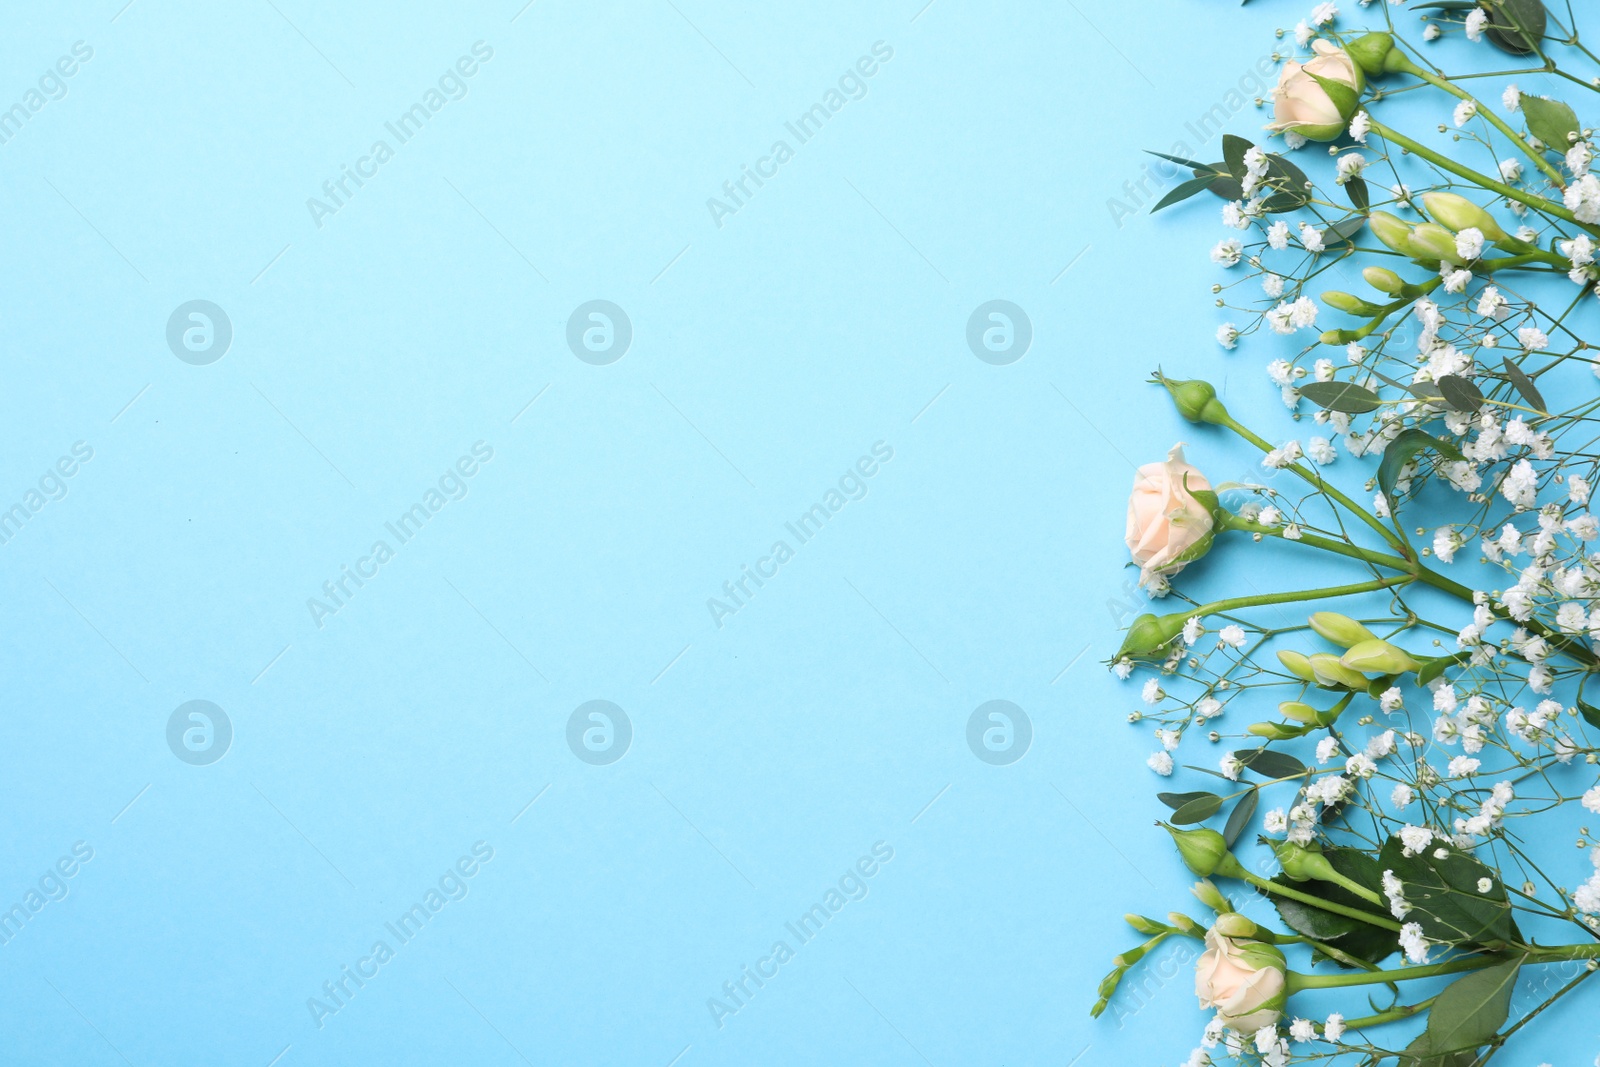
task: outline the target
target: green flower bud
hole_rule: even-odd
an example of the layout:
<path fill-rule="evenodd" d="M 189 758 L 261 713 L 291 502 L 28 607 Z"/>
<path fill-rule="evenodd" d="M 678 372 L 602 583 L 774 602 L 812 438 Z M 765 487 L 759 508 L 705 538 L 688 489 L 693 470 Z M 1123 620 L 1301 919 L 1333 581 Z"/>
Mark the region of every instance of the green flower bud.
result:
<path fill-rule="evenodd" d="M 1314 723 L 1320 714 L 1319 710 L 1305 703 L 1297 701 L 1285 701 L 1278 705 L 1279 713 L 1286 718 L 1303 723 Z"/>
<path fill-rule="evenodd" d="M 1381 32 L 1371 32 L 1346 44 L 1345 51 L 1367 76 L 1376 77 L 1393 71 L 1388 64 L 1391 55 L 1395 53 L 1393 37 L 1389 33 Z"/>
<path fill-rule="evenodd" d="M 1169 922 L 1181 934 L 1198 938 L 1204 936 L 1205 928 L 1188 916 L 1181 913 L 1173 912 L 1168 915 Z"/>
<path fill-rule="evenodd" d="M 1303 736 L 1312 728 L 1310 725 L 1292 726 L 1284 723 L 1256 722 L 1247 727 L 1247 733 L 1269 740 L 1287 740 Z"/>
<path fill-rule="evenodd" d="M 1422 199 L 1427 210 L 1437 222 L 1456 232 L 1469 228 L 1478 228 L 1490 242 L 1504 241 L 1508 236 L 1489 213 L 1477 204 L 1458 194 L 1438 191 L 1423 194 Z"/>
<path fill-rule="evenodd" d="M 1386 268 L 1374 266 L 1363 268 L 1362 274 L 1365 280 L 1376 289 L 1391 296 L 1399 295 L 1406 285 L 1405 280 L 1395 272 Z"/>
<path fill-rule="evenodd" d="M 1231 903 L 1215 884 L 1208 879 L 1202 879 L 1193 886 L 1191 891 L 1196 898 L 1212 910 L 1220 915 L 1234 910 Z"/>
<path fill-rule="evenodd" d="M 1123 644 L 1114 658 L 1159 659 L 1163 657 L 1168 646 L 1181 631 L 1188 618 L 1187 614 L 1179 613 L 1163 616 L 1146 613 L 1138 616 L 1129 627 Z"/>
<path fill-rule="evenodd" d="M 1197 423 L 1224 424 L 1229 418 L 1226 408 L 1216 397 L 1216 390 L 1211 384 L 1202 380 L 1180 380 L 1168 378 L 1158 370 L 1152 383 L 1162 385 L 1168 390 L 1180 415 L 1190 422 Z"/>
<path fill-rule="evenodd" d="M 1402 250 L 1416 259 L 1445 262 L 1458 262 L 1460 258 L 1456 250 L 1455 236 L 1451 231 L 1436 223 L 1426 222 L 1413 227 Z"/>
<path fill-rule="evenodd" d="M 1372 211 L 1368 219 L 1368 226 L 1375 236 L 1385 245 L 1393 250 L 1410 255 L 1407 245 L 1411 228 L 1405 221 L 1390 213 L 1381 211 Z"/>
<path fill-rule="evenodd" d="M 1306 655 L 1292 650 L 1279 650 L 1276 654 L 1282 665 L 1293 674 L 1305 681 L 1313 682 L 1317 680 L 1309 659 Z"/>
<path fill-rule="evenodd" d="M 1274 850 L 1284 874 L 1293 881 L 1305 881 L 1311 879 L 1334 881 L 1337 877 L 1331 864 L 1321 852 L 1320 846 L 1299 845 L 1288 841 L 1274 843 Z"/>
<path fill-rule="evenodd" d="M 1147 935 L 1154 935 L 1168 932 L 1169 928 L 1165 925 L 1149 918 L 1130 913 L 1124 916 L 1125 921 L 1137 932 Z"/>
<path fill-rule="evenodd" d="M 1204 828 L 1185 830 L 1163 824 L 1172 837 L 1185 864 L 1192 872 L 1204 879 L 1214 874 L 1236 877 L 1243 873 L 1243 868 L 1231 854 L 1222 835 L 1216 831 Z"/>
<path fill-rule="evenodd" d="M 1361 642 L 1375 639 L 1376 635 L 1357 621 L 1339 613 L 1329 612 L 1315 612 L 1309 618 L 1309 623 L 1314 631 L 1329 641 L 1346 648 Z"/>
<path fill-rule="evenodd" d="M 1315 679 L 1320 685 L 1350 688 L 1365 691 L 1369 681 L 1358 671 L 1343 664 L 1340 658 L 1330 653 L 1318 653 L 1308 657 Z"/>
<path fill-rule="evenodd" d="M 1370 673 L 1393 674 L 1411 673 L 1421 669 L 1422 665 L 1399 647 L 1377 638 L 1372 638 L 1352 645 L 1340 659 L 1343 666 L 1358 671 Z"/>
<path fill-rule="evenodd" d="M 1383 309 L 1355 296 L 1341 291 L 1327 291 L 1322 294 L 1321 299 L 1328 306 L 1349 314 L 1367 317 L 1377 315 Z"/>
<path fill-rule="evenodd" d="M 1255 922 L 1244 915 L 1236 912 L 1219 915 L 1212 928 L 1220 935 L 1231 938 L 1239 938 L 1258 939 L 1259 928 Z"/>

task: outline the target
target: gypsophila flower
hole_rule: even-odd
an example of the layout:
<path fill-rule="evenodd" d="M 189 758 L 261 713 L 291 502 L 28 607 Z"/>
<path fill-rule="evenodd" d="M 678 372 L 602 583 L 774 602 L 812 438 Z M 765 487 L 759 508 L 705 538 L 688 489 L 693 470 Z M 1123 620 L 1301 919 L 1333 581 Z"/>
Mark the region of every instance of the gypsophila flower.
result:
<path fill-rule="evenodd" d="M 1316 757 L 1319 764 L 1326 764 L 1338 750 L 1339 746 L 1338 738 L 1332 737 L 1327 737 L 1319 741 L 1316 750 Z"/>
<path fill-rule="evenodd" d="M 1367 354 L 1367 350 L 1358 342 L 1351 341 L 1345 346 L 1345 350 L 1347 361 L 1351 364 L 1360 364 Z"/>
<path fill-rule="evenodd" d="M 1182 630 L 1182 636 L 1186 645 L 1193 646 L 1204 632 L 1200 617 L 1196 615 L 1188 618 Z"/>
<path fill-rule="evenodd" d="M 1310 19 L 1313 25 L 1320 26 L 1332 22 L 1337 16 L 1339 11 L 1335 3 L 1329 2 L 1324 2 L 1314 6 Z"/>
<path fill-rule="evenodd" d="M 1142 689 L 1141 698 L 1146 704 L 1153 705 L 1157 704 L 1166 696 L 1157 679 L 1152 678 L 1147 680 Z"/>
<path fill-rule="evenodd" d="M 1568 184 L 1563 193 L 1563 201 L 1566 206 L 1580 222 L 1589 223 L 1600 221 L 1600 179 L 1591 173 L 1586 173 L 1580 178 Z"/>
<path fill-rule="evenodd" d="M 1301 1043 L 1313 1042 L 1318 1038 L 1315 1025 L 1310 1019 L 1297 1018 L 1290 1024 L 1290 1037 L 1295 1041 Z"/>
<path fill-rule="evenodd" d="M 1531 351 L 1539 351 L 1548 347 L 1549 340 L 1547 335 L 1542 331 L 1534 327 L 1525 327 L 1517 329 L 1517 338 L 1523 347 Z"/>
<path fill-rule="evenodd" d="M 1408 960 L 1416 964 L 1427 963 L 1429 943 L 1423 935 L 1422 926 L 1418 923 L 1413 922 L 1403 925 L 1399 935 L 1399 940 Z"/>
<path fill-rule="evenodd" d="M 1424 29 L 1422 35 L 1425 41 L 1432 41 L 1436 40 L 1442 35 L 1442 31 L 1436 23 L 1429 23 Z"/>
<path fill-rule="evenodd" d="M 1174 766 L 1174 759 L 1170 753 L 1164 750 L 1151 754 L 1147 760 L 1147 766 L 1160 776 L 1171 776 Z"/>
<path fill-rule="evenodd" d="M 1508 111 L 1517 111 L 1521 105 L 1521 96 L 1519 88 L 1515 83 L 1505 89 L 1502 94 L 1502 105 Z"/>
<path fill-rule="evenodd" d="M 1127 657 L 1120 657 L 1111 667 L 1112 672 L 1121 680 L 1126 680 L 1131 674 L 1133 666 L 1132 660 Z"/>
<path fill-rule="evenodd" d="M 1485 287 L 1481 292 L 1475 309 L 1478 315 L 1493 318 L 1496 322 L 1506 318 L 1508 301 L 1495 286 L 1490 285 Z"/>
<path fill-rule="evenodd" d="M 1243 628 L 1236 624 L 1230 624 L 1223 627 L 1219 632 L 1219 640 L 1223 643 L 1235 648 L 1242 648 L 1248 638 Z"/>
<path fill-rule="evenodd" d="M 1398 783 L 1391 792 L 1391 802 L 1397 810 L 1402 810 L 1411 804 L 1415 798 L 1415 793 L 1411 786 L 1404 783 Z"/>
<path fill-rule="evenodd" d="M 1237 238 L 1225 238 L 1217 243 L 1212 249 L 1210 255 L 1212 262 L 1226 267 L 1234 267 L 1241 261 L 1243 246 Z"/>
<path fill-rule="evenodd" d="M 1269 246 L 1276 250 L 1283 250 L 1288 247 L 1289 235 L 1290 231 L 1287 222 L 1279 220 L 1272 223 L 1267 230 L 1267 241 Z"/>
<path fill-rule="evenodd" d="M 1429 828 L 1409 825 L 1401 827 L 1396 835 L 1402 843 L 1404 856 L 1415 856 L 1426 850 L 1433 840 L 1433 833 Z"/>
<path fill-rule="evenodd" d="M 1481 760 L 1464 755 L 1460 755 L 1451 759 L 1447 768 L 1447 774 L 1451 777 L 1459 778 L 1468 776 L 1476 772 L 1481 764 Z"/>
<path fill-rule="evenodd" d="M 1231 322 L 1226 322 L 1217 328 L 1215 336 L 1218 343 L 1223 347 L 1230 350 L 1236 348 L 1240 333 L 1239 329 Z"/>
<path fill-rule="evenodd" d="M 1340 1041 L 1343 1035 L 1345 1027 L 1344 1015 L 1338 1013 L 1332 1013 L 1327 1018 L 1324 1025 L 1324 1037 L 1327 1041 L 1334 1042 Z"/>
<path fill-rule="evenodd" d="M 1339 157 L 1336 162 L 1336 172 L 1335 183 L 1341 186 L 1353 178 L 1359 177 L 1368 163 L 1367 159 L 1358 153 L 1352 152 Z"/>
<path fill-rule="evenodd" d="M 1483 252 L 1485 243 L 1484 235 L 1481 230 L 1475 227 L 1468 227 L 1456 233 L 1455 244 L 1457 252 L 1463 259 L 1468 261 L 1480 258 Z"/>
<path fill-rule="evenodd" d="M 1282 295 L 1284 288 L 1284 280 L 1282 276 L 1269 271 L 1262 274 L 1261 279 L 1262 292 L 1269 297 L 1276 298 Z"/>
<path fill-rule="evenodd" d="M 1476 113 L 1476 103 L 1471 100 L 1462 100 L 1455 107 L 1452 117 L 1456 127 L 1461 129 Z"/>
<path fill-rule="evenodd" d="M 1593 159 L 1593 153 L 1588 144 L 1581 141 L 1571 146 L 1565 153 L 1564 161 L 1568 169 L 1574 177 L 1578 177 L 1588 172 L 1591 163 Z"/>
<path fill-rule="evenodd" d="M 1302 20 L 1296 24 L 1294 31 L 1294 35 L 1298 45 L 1303 46 L 1307 44 L 1315 35 L 1315 31 L 1309 21 Z"/>
<path fill-rule="evenodd" d="M 1474 8 L 1468 15 L 1465 21 L 1465 32 L 1468 39 L 1475 42 L 1482 40 L 1484 29 L 1487 23 L 1487 14 L 1482 8 Z"/>
<path fill-rule="evenodd" d="M 1302 222 L 1299 226 L 1299 240 L 1303 247 L 1310 253 L 1317 253 L 1325 250 L 1324 236 L 1322 231 L 1306 222 Z"/>
<path fill-rule="evenodd" d="M 1263 817 L 1263 828 L 1269 833 L 1281 833 L 1286 831 L 1288 826 L 1288 820 L 1282 808 L 1267 812 Z"/>
<path fill-rule="evenodd" d="M 1358 110 L 1351 120 L 1348 130 L 1350 137 L 1356 142 L 1365 144 L 1367 135 L 1371 127 L 1371 120 L 1365 110 Z"/>

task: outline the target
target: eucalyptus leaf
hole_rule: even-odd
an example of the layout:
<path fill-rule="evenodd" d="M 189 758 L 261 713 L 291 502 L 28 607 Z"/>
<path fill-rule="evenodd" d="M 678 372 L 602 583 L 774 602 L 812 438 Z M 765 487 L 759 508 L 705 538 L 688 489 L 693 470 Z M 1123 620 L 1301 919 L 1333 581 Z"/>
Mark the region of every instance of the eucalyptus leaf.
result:
<path fill-rule="evenodd" d="M 1214 795 L 1207 794 L 1189 802 L 1174 811 L 1169 820 L 1176 825 L 1184 825 L 1202 822 L 1216 814 L 1221 808 L 1223 803 L 1222 798 Z"/>
<path fill-rule="evenodd" d="M 1153 213 L 1173 204 L 1189 198 L 1208 188 L 1215 180 L 1212 176 L 1208 176 L 1193 178 L 1185 181 L 1171 190 L 1151 209 Z"/>
<path fill-rule="evenodd" d="M 1569 135 L 1580 131 L 1580 125 L 1572 108 L 1563 102 L 1544 98 L 1530 94 L 1523 97 L 1521 102 L 1522 110 L 1526 118 L 1529 132 L 1548 148 L 1559 153 L 1565 153 L 1570 146 Z"/>
<path fill-rule="evenodd" d="M 1395 487 L 1401 471 L 1410 460 L 1425 450 L 1432 449 L 1448 460 L 1461 460 L 1461 453 L 1453 443 L 1436 437 L 1412 426 L 1402 431 L 1386 447 L 1379 465 L 1378 480 L 1383 493 L 1393 504 Z"/>
<path fill-rule="evenodd" d="M 1346 193 L 1354 206 L 1363 213 L 1370 208 L 1370 201 L 1366 181 L 1359 177 L 1351 177 L 1345 184 Z"/>
<path fill-rule="evenodd" d="M 1157 794 L 1157 799 L 1171 809 L 1176 810 L 1195 800 L 1208 797 L 1212 797 L 1216 795 L 1203 791 L 1179 793 L 1162 792 Z"/>
<path fill-rule="evenodd" d="M 1186 158 L 1150 150 L 1146 150 L 1147 153 L 1197 171 L 1210 170 L 1210 165 L 1200 163 Z"/>
<path fill-rule="evenodd" d="M 1259 789 L 1251 788 L 1238 800 L 1230 814 L 1223 832 L 1224 841 L 1230 849 L 1237 841 L 1247 827 L 1257 808 L 1259 800 Z"/>
<path fill-rule="evenodd" d="M 1531 378 L 1515 363 L 1509 358 L 1504 358 L 1503 369 L 1508 379 L 1520 394 L 1529 404 L 1542 413 L 1548 413 L 1547 404 Z"/>
<path fill-rule="evenodd" d="M 1222 141 L 1224 159 L 1228 172 L 1235 178 L 1242 182 L 1246 173 L 1244 158 L 1247 151 L 1254 147 L 1253 143 L 1246 139 L 1233 134 L 1224 134 Z"/>
<path fill-rule="evenodd" d="M 1485 0 L 1481 5 L 1491 16 L 1486 28 L 1486 36 L 1494 45 L 1511 54 L 1526 55 L 1538 51 L 1546 32 L 1548 19 L 1547 10 L 1541 0 Z"/>
<path fill-rule="evenodd" d="M 1378 395 L 1370 390 L 1350 382 L 1338 381 L 1308 383 L 1297 387 L 1301 395 L 1326 410 L 1351 414 L 1360 414 L 1375 410 L 1381 405 Z"/>
<path fill-rule="evenodd" d="M 1241 761 L 1245 767 L 1268 778 L 1290 778 L 1305 773 L 1307 769 L 1298 759 L 1285 753 L 1275 751 L 1264 748 L 1234 750 L 1233 755 Z"/>
<path fill-rule="evenodd" d="M 1459 412 L 1466 414 L 1476 413 L 1482 405 L 1484 399 L 1481 390 L 1470 380 L 1459 375 L 1449 374 L 1437 379 L 1436 383 L 1446 403 Z"/>
<path fill-rule="evenodd" d="M 1585 722 L 1594 727 L 1600 728 L 1600 709 L 1584 701 L 1581 696 L 1576 699 L 1577 709 Z"/>
<path fill-rule="evenodd" d="M 1329 246 L 1349 240 L 1366 225 L 1367 219 L 1365 215 L 1352 215 L 1333 224 L 1323 230 L 1323 238 L 1325 245 Z"/>

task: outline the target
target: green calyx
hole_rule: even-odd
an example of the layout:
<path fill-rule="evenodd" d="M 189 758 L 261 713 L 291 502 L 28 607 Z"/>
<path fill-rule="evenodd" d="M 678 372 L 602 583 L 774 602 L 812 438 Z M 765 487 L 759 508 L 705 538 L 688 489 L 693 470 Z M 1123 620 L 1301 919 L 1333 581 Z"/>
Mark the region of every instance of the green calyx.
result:
<path fill-rule="evenodd" d="M 1114 658 L 1159 659 L 1165 655 L 1167 648 L 1182 630 L 1188 616 L 1182 613 L 1159 616 L 1149 613 L 1138 615 L 1129 628 L 1122 645 Z"/>
<path fill-rule="evenodd" d="M 1230 851 L 1222 835 L 1216 831 L 1204 828 L 1182 830 L 1167 824 L 1161 824 L 1167 829 L 1177 847 L 1183 862 L 1193 873 L 1202 878 L 1208 878 L 1215 874 L 1230 877 L 1240 877 L 1246 872 Z"/>
<path fill-rule="evenodd" d="M 1292 880 L 1299 882 L 1314 879 L 1324 881 L 1337 881 L 1338 877 L 1331 864 L 1318 847 L 1303 845 L 1282 841 L 1274 844 L 1274 851 L 1284 874 Z"/>
<path fill-rule="evenodd" d="M 1395 62 L 1393 57 L 1398 56 L 1401 60 L 1405 60 L 1404 54 L 1395 49 L 1392 35 L 1385 32 L 1371 32 L 1345 44 L 1344 49 L 1354 62 L 1357 68 L 1369 77 L 1377 77 L 1384 74 L 1404 71 L 1410 64 L 1407 60 L 1403 65 Z"/>

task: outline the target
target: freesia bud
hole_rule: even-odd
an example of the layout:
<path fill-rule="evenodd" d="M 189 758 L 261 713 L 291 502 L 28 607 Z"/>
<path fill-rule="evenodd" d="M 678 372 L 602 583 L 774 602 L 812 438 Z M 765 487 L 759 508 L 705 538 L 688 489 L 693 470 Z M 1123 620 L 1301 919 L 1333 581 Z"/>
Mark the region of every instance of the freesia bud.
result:
<path fill-rule="evenodd" d="M 1458 232 L 1468 228 L 1477 228 L 1491 242 L 1506 240 L 1507 235 L 1492 216 L 1483 208 L 1459 194 L 1435 191 L 1421 196 L 1427 210 L 1435 220 L 1451 230 Z"/>
<path fill-rule="evenodd" d="M 1345 615 L 1333 612 L 1315 612 L 1308 619 L 1313 630 L 1325 639 L 1346 648 L 1361 642 L 1376 639 L 1376 635 L 1359 622 Z"/>
<path fill-rule="evenodd" d="M 1220 915 L 1234 910 L 1231 903 L 1215 884 L 1208 879 L 1203 878 L 1192 887 L 1192 892 L 1194 896 L 1212 910 Z"/>
<path fill-rule="evenodd" d="M 1460 259 L 1456 246 L 1454 233 L 1437 223 L 1425 222 L 1413 227 L 1402 250 L 1414 258 L 1431 261 L 1456 262 Z"/>
<path fill-rule="evenodd" d="M 1278 705 L 1279 713 L 1285 717 L 1301 723 L 1314 723 L 1320 714 L 1317 709 L 1305 703 L 1297 701 L 1285 701 Z"/>
<path fill-rule="evenodd" d="M 1293 674 L 1305 681 L 1313 682 L 1317 680 L 1309 659 L 1306 655 L 1292 650 L 1278 650 L 1277 656 L 1283 666 Z"/>
<path fill-rule="evenodd" d="M 1368 222 L 1369 227 L 1375 236 L 1390 249 L 1410 255 L 1407 244 L 1409 239 L 1411 228 L 1405 221 L 1390 213 L 1381 211 L 1374 211 L 1369 215 Z"/>
<path fill-rule="evenodd" d="M 1370 673 L 1393 674 L 1410 673 L 1421 669 L 1422 665 L 1399 647 L 1377 638 L 1372 638 L 1352 645 L 1341 658 L 1341 664 L 1351 669 Z"/>
<path fill-rule="evenodd" d="M 1365 280 L 1376 289 L 1389 295 L 1394 296 L 1400 293 L 1406 284 L 1403 278 L 1393 271 L 1382 267 L 1372 266 L 1363 269 L 1362 273 Z"/>
<path fill-rule="evenodd" d="M 1326 686 L 1341 686 L 1346 688 L 1363 690 L 1367 688 L 1368 680 L 1356 670 L 1345 665 L 1340 658 L 1330 653 L 1317 653 L 1308 658 L 1317 683 Z"/>
<path fill-rule="evenodd" d="M 1275 121 L 1266 128 L 1275 132 L 1294 131 L 1312 140 L 1330 141 L 1344 133 L 1359 104 L 1360 93 L 1364 86 L 1363 72 L 1346 52 L 1327 40 L 1319 38 L 1311 43 L 1316 55 L 1303 65 L 1292 60 L 1286 62 L 1273 92 Z"/>
<path fill-rule="evenodd" d="M 1311 879 L 1326 881 L 1335 881 L 1337 877 L 1329 860 L 1323 855 L 1319 846 L 1309 846 L 1283 841 L 1274 844 L 1274 850 L 1284 874 L 1294 881 L 1305 881 Z"/>
<path fill-rule="evenodd" d="M 1135 931 L 1149 936 L 1167 932 L 1169 928 L 1165 925 L 1149 918 L 1130 913 L 1124 916 L 1125 920 Z"/>
<path fill-rule="evenodd" d="M 1306 735 L 1312 727 L 1310 725 L 1292 726 L 1283 723 L 1257 722 L 1247 727 L 1247 733 L 1269 740 L 1287 740 Z"/>
<path fill-rule="evenodd" d="M 1152 382 L 1165 386 L 1171 396 L 1180 415 L 1190 422 L 1197 423 L 1222 424 L 1230 419 L 1225 407 L 1216 397 L 1216 389 L 1209 383 L 1202 380 L 1179 380 L 1166 377 L 1158 370 Z"/>
<path fill-rule="evenodd" d="M 1274 946 L 1261 941 L 1227 936 L 1214 927 L 1206 936 L 1207 949 L 1198 959 L 1196 969 L 1196 993 L 1202 1009 L 1213 1009 L 1224 1026 L 1248 1036 L 1280 1019 L 1287 1002 L 1286 962 L 1282 952 Z"/>
<path fill-rule="evenodd" d="M 1214 830 L 1203 828 L 1183 830 L 1170 826 L 1165 826 L 1175 843 L 1186 866 L 1194 873 L 1203 878 L 1216 874 L 1238 878 L 1243 872 L 1243 868 L 1231 854 L 1222 835 Z"/>
<path fill-rule="evenodd" d="M 1340 291 L 1328 291 L 1323 293 L 1321 299 L 1328 306 L 1350 314 L 1366 317 L 1377 315 L 1382 309 L 1356 296 Z"/>
<path fill-rule="evenodd" d="M 1168 918 L 1174 928 L 1182 934 L 1199 938 L 1204 936 L 1205 928 L 1188 916 L 1181 913 L 1170 912 Z"/>

